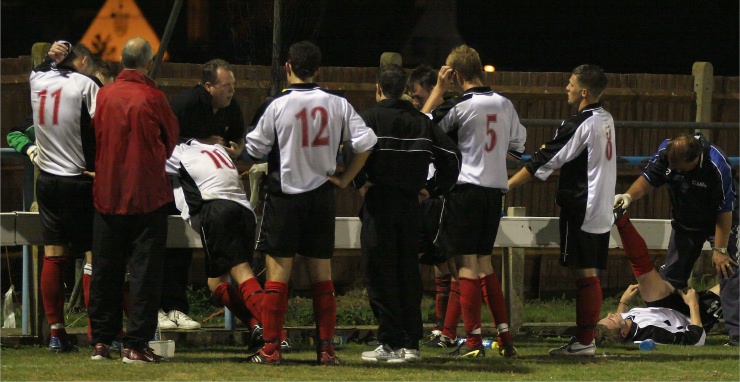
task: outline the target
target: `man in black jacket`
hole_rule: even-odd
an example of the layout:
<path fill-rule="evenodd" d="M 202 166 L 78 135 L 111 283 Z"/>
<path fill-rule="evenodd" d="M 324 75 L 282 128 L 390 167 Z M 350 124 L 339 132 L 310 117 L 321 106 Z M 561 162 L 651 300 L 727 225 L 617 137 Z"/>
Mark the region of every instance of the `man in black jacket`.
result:
<path fill-rule="evenodd" d="M 362 353 L 363 360 L 396 363 L 419 359 L 419 342 L 422 337 L 422 319 L 420 307 L 422 295 L 422 286 L 418 263 L 418 236 L 421 213 L 419 200 L 448 191 L 454 186 L 460 171 L 460 154 L 454 143 L 428 117 L 416 110 L 411 103 L 400 99 L 405 89 L 406 75 L 402 68 L 396 65 L 380 67 L 376 90 L 377 105 L 362 113 L 362 117 L 378 136 L 378 141 L 366 164 L 364 172 L 366 180 L 360 182 L 365 199 L 361 214 L 362 224 L 361 238 L 364 269 L 368 285 L 368 293 L 375 315 L 379 321 L 378 338 L 381 344 L 376 350 Z M 437 170 L 436 175 L 427 181 L 429 165 L 433 162 Z"/>

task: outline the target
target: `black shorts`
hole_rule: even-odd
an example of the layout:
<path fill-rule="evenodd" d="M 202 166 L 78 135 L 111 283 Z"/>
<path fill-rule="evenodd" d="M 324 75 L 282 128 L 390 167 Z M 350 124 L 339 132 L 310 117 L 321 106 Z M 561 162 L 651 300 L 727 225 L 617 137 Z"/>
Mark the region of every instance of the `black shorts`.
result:
<path fill-rule="evenodd" d="M 254 241 L 256 225 L 255 215 L 251 210 L 242 205 L 230 200 L 213 200 L 204 203 L 199 213 L 193 217 L 194 226 L 199 232 L 205 252 L 206 275 L 210 278 L 216 278 L 228 273 L 235 266 L 247 262 L 251 262 L 254 249 Z"/>
<path fill-rule="evenodd" d="M 697 296 L 699 301 L 699 309 L 702 325 L 707 331 L 717 323 L 722 316 L 722 308 L 719 296 L 708 290 L 697 292 Z M 646 307 L 653 307 L 670 308 L 690 317 L 690 310 L 676 289 L 672 294 L 662 299 L 650 302 L 646 302 Z"/>
<path fill-rule="evenodd" d="M 445 251 L 435 245 L 435 241 L 440 233 L 441 218 L 444 208 L 444 199 L 436 197 L 432 197 L 421 202 L 422 218 L 421 231 L 419 237 L 419 251 L 422 255 L 419 259 L 419 263 L 427 265 L 435 265 L 443 263 L 448 259 L 445 255 Z"/>
<path fill-rule="evenodd" d="M 503 191 L 497 189 L 467 184 L 455 186 L 446 197 L 440 237 L 437 244 L 447 253 L 454 255 L 491 255 L 501 218 Z"/>
<path fill-rule="evenodd" d="M 590 268 L 603 269 L 607 268 L 609 238 L 610 238 L 610 232 L 596 234 L 586 232 L 581 229 L 584 217 L 580 214 L 570 215 L 562 207 L 559 222 L 560 232 L 560 265 L 575 269 L 586 269 Z"/>
<path fill-rule="evenodd" d="M 275 257 L 292 257 L 296 254 L 318 259 L 330 259 L 333 254 L 335 243 L 335 202 L 332 183 L 328 182 L 314 190 L 299 194 L 268 193 L 265 200 L 262 220 L 256 249 Z"/>
<path fill-rule="evenodd" d="M 59 176 L 43 172 L 40 172 L 36 185 L 36 194 L 42 226 L 42 236 L 44 245 L 68 246 L 73 253 L 81 253 L 91 250 L 92 243 L 94 214 L 93 193 L 93 178 L 82 175 L 70 177 Z"/>

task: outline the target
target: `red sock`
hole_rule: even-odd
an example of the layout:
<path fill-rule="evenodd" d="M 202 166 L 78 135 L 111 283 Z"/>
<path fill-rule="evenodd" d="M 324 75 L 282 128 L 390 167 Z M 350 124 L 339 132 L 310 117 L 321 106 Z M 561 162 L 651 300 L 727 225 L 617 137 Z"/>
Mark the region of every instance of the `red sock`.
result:
<path fill-rule="evenodd" d="M 268 280 L 265 284 L 265 291 L 263 301 L 262 299 L 263 338 L 265 342 L 264 353 L 271 354 L 275 351 L 280 351 L 280 341 L 283 331 L 283 326 L 285 314 L 287 309 L 288 295 L 288 287 L 287 283 Z"/>
<path fill-rule="evenodd" d="M 489 298 L 487 302 L 491 314 L 495 321 L 498 332 L 498 336 L 502 344 L 508 344 L 512 343 L 512 340 L 508 325 L 508 314 L 506 308 L 506 303 L 503 294 L 500 282 L 496 274 L 493 273 L 483 278 L 487 292 Z"/>
<path fill-rule="evenodd" d="M 84 301 L 85 308 L 89 310 L 89 300 L 90 296 L 89 295 L 91 280 L 91 275 L 83 272 L 82 278 L 82 282 Z M 90 319 L 88 314 L 88 326 L 87 328 L 88 340 L 92 340 L 92 331 Z"/>
<path fill-rule="evenodd" d="M 217 286 L 213 293 L 214 297 L 233 313 L 239 320 L 248 325 L 252 315 L 244 303 L 243 298 L 239 290 L 235 286 L 228 282 L 223 282 Z"/>
<path fill-rule="evenodd" d="M 456 339 L 457 326 L 460 320 L 461 313 L 459 283 L 458 281 L 451 281 L 449 298 L 443 327 L 442 334 L 451 339 Z"/>
<path fill-rule="evenodd" d="M 481 327 L 481 308 L 482 294 L 479 277 L 474 279 L 459 277 L 460 301 L 465 331 L 467 336 L 466 345 L 470 348 L 474 348 L 478 347 L 482 344 Z"/>
<path fill-rule="evenodd" d="M 643 275 L 653 270 L 654 266 L 648 254 L 648 248 L 643 238 L 637 231 L 625 213 L 617 226 L 625 253 L 629 259 L 632 267 L 633 273 L 636 277 Z"/>
<path fill-rule="evenodd" d="M 64 268 L 67 262 L 67 257 L 49 257 L 45 256 L 43 259 L 43 265 L 41 275 L 40 287 L 41 291 L 43 304 L 48 323 L 49 325 L 57 323 L 64 324 L 64 314 L 65 288 L 63 280 L 64 276 Z"/>
<path fill-rule="evenodd" d="M 447 274 L 443 276 L 435 277 L 436 288 L 435 303 L 435 316 L 436 320 L 433 330 L 442 330 L 444 325 L 445 316 L 450 294 L 451 274 Z"/>
<path fill-rule="evenodd" d="M 334 354 L 333 346 L 331 346 L 335 330 L 336 322 L 336 313 L 337 307 L 334 286 L 332 280 L 325 280 L 312 285 L 313 299 L 313 307 L 319 343 L 321 346 L 319 351 L 325 351 L 330 355 Z"/>
<path fill-rule="evenodd" d="M 598 322 L 602 301 L 602 291 L 599 277 L 588 277 L 576 280 L 576 284 L 578 291 L 576 305 L 576 321 L 577 327 L 576 336 L 581 343 L 587 345 L 594 339 L 596 324 Z"/>
<path fill-rule="evenodd" d="M 239 287 L 244 301 L 252 316 L 261 322 L 262 318 L 262 301 L 264 297 L 263 290 L 256 277 L 253 277 L 241 283 Z"/>

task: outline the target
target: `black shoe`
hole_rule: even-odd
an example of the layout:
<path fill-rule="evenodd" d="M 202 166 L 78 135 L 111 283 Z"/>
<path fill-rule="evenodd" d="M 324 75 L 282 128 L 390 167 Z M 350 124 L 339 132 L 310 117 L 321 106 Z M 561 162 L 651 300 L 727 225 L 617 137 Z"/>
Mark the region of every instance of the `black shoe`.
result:
<path fill-rule="evenodd" d="M 112 359 L 112 356 L 110 354 L 110 348 L 108 345 L 101 343 L 96 343 L 93 348 L 93 352 L 91 358 L 93 360 L 99 360 Z"/>
<path fill-rule="evenodd" d="M 445 336 L 440 334 L 441 335 L 436 336 L 428 342 L 424 344 L 425 347 L 430 348 L 451 348 L 455 346 L 455 341 Z"/>
<path fill-rule="evenodd" d="M 724 346 L 729 347 L 737 347 L 739 343 L 740 339 L 740 336 L 729 336 L 728 340 L 724 345 Z"/>
<path fill-rule="evenodd" d="M 264 346 L 263 333 L 263 328 L 258 324 L 253 327 L 251 333 L 250 340 L 248 350 L 248 352 L 255 352 Z"/>
<path fill-rule="evenodd" d="M 448 354 L 448 355 L 452 357 L 469 358 L 481 358 L 485 357 L 485 348 L 482 344 L 475 348 L 471 348 L 467 347 L 466 343 L 462 343 L 458 348 Z"/>
<path fill-rule="evenodd" d="M 507 358 L 509 358 L 516 357 L 518 354 L 517 350 L 514 346 L 513 344 L 506 344 L 504 345 L 499 347 L 498 351 L 499 351 L 500 356 Z"/>
<path fill-rule="evenodd" d="M 622 220 L 626 210 L 621 207 L 617 207 L 613 209 L 614 219 L 614 223 L 612 223 L 618 227 L 616 228 L 623 228 L 626 223 L 626 220 L 630 219 L 626 216 L 624 223 Z"/>
<path fill-rule="evenodd" d="M 124 348 L 122 362 L 127 364 L 148 363 L 160 363 L 164 358 L 160 356 L 153 353 L 152 349 L 148 348 L 141 351 L 131 348 Z"/>

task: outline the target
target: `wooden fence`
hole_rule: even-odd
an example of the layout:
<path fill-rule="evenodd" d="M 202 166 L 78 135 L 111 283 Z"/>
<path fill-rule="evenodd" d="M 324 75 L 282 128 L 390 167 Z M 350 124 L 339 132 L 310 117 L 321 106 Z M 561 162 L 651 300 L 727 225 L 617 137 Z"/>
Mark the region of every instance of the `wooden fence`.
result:
<path fill-rule="evenodd" d="M 697 111 L 694 75 L 608 74 L 609 86 L 603 98 L 605 108 L 610 111 L 616 121 L 695 122 Z M 565 89 L 570 73 L 493 72 L 485 74 L 484 82 L 511 99 L 522 119 L 566 119 L 573 111 L 566 101 Z M 29 56 L 2 60 L 2 106 L 0 131 L 4 137 L 12 126 L 20 123 L 31 112 L 28 79 L 31 66 Z M 320 69 L 318 82 L 328 90 L 342 94 L 360 111 L 375 104 L 374 89 L 375 68 L 326 67 Z M 235 65 L 236 93 L 246 120 L 250 122 L 256 110 L 268 94 L 270 83 L 270 67 Z M 508 194 L 506 206 L 525 206 L 530 216 L 557 216 L 557 208 L 553 201 L 558 176 L 552 176 L 548 181 L 531 183 Z M 662 140 L 681 132 L 674 129 L 660 128 L 625 128 L 617 130 L 617 156 L 650 156 Z M 740 121 L 738 104 L 740 82 L 738 77 L 714 77 L 711 102 L 711 122 L 736 122 Z M 200 64 L 163 63 L 157 82 L 168 97 L 199 83 Z M 2 195 L 0 211 L 20 210 L 21 166 L 15 160 L 2 160 Z M 631 210 L 634 217 L 657 218 L 669 218 L 668 196 L 664 190 L 659 191 L 637 202 Z M 337 192 L 337 216 L 354 216 L 359 206 L 359 197 L 353 189 Z M 710 138 L 732 156 L 738 156 L 738 129 L 713 131 Z M 525 154 L 530 154 L 554 134 L 555 127 L 530 127 Z M 617 188 L 618 192 L 624 191 L 640 172 L 638 168 L 620 168 Z M 7 147 L 7 142 L 3 139 L 2 147 Z"/>

